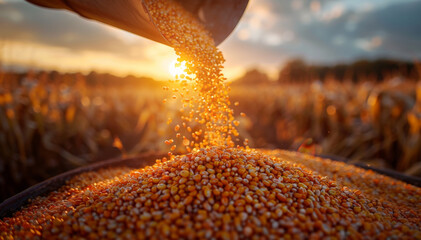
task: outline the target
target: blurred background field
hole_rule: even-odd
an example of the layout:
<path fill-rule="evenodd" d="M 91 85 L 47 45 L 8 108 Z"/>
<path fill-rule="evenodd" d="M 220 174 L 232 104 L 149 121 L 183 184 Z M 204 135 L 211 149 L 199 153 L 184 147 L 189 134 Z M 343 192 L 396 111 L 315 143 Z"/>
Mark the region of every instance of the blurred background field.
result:
<path fill-rule="evenodd" d="M 231 103 L 239 102 L 238 106 L 231 104 L 240 123 L 239 129 L 241 137 L 249 139 L 250 147 L 290 149 L 325 156 L 342 157 L 351 162 L 362 162 L 376 167 L 392 169 L 414 176 L 421 176 L 421 86 L 416 64 L 395 62 L 396 69 L 390 66 L 373 74 L 363 69 L 373 69 L 372 64 L 385 65 L 377 62 L 358 63 L 365 68 L 349 65 L 336 67 L 308 66 L 303 61 L 293 60 L 280 71 L 278 79 L 271 79 L 265 74 L 256 69 L 249 70 L 245 75 L 231 83 Z M 169 150 L 163 141 L 173 133 L 173 127 L 167 125 L 167 117 L 175 111 L 170 104 L 163 104 L 162 100 L 172 94 L 161 90 L 168 83 L 133 76 L 121 77 L 93 72 L 89 74 L 29 71 L 21 73 L 1 72 L 0 79 L 0 192 L 2 200 L 36 183 L 65 171 L 94 162 L 115 157 L 128 156 L 150 151 L 165 152 Z M 247 116 L 239 116 L 242 111 Z"/>

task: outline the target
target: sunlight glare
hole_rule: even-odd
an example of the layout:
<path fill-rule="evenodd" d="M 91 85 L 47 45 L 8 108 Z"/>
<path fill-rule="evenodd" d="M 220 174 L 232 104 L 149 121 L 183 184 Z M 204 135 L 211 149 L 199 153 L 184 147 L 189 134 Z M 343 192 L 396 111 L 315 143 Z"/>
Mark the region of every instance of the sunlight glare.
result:
<path fill-rule="evenodd" d="M 169 71 L 172 76 L 177 79 L 182 74 L 186 74 L 185 70 L 186 70 L 185 62 L 184 60 L 181 64 L 177 63 L 177 61 L 173 60 L 175 61 L 172 61 L 169 67 Z"/>

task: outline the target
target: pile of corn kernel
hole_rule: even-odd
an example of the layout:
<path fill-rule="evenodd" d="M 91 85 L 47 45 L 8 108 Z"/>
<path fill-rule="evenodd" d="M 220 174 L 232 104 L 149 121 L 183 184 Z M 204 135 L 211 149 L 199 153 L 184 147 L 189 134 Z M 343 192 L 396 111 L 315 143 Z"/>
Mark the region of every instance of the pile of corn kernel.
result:
<path fill-rule="evenodd" d="M 39 197 L 12 217 L 0 220 L 0 239 L 47 238 L 128 239 L 194 239 L 198 238 L 219 239 L 324 239 L 329 237 L 333 239 L 393 238 L 421 238 L 421 189 L 375 173 L 344 164 L 297 153 L 282 151 L 265 152 L 251 149 L 214 147 L 175 157 L 171 160 L 159 161 L 153 166 L 129 171 L 119 168 L 85 173 L 74 178 L 67 185 L 45 197 Z"/>

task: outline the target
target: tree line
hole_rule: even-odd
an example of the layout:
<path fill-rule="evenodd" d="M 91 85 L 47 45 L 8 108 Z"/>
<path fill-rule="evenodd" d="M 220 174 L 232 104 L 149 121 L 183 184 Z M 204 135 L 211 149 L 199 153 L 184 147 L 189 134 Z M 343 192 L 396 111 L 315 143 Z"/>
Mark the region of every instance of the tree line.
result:
<path fill-rule="evenodd" d="M 305 82 L 334 80 L 339 81 L 350 81 L 354 82 L 369 81 L 379 82 L 397 77 L 400 77 L 406 80 L 416 80 L 420 79 L 421 71 L 421 67 L 420 63 L 408 62 L 388 59 L 366 60 L 360 60 L 347 64 L 325 65 L 310 64 L 301 59 L 292 59 L 285 64 L 280 70 L 276 81 L 280 83 L 301 83 Z M 266 74 L 256 69 L 250 69 L 233 84 L 252 84 L 254 83 L 265 84 L 275 83 L 270 80 Z"/>

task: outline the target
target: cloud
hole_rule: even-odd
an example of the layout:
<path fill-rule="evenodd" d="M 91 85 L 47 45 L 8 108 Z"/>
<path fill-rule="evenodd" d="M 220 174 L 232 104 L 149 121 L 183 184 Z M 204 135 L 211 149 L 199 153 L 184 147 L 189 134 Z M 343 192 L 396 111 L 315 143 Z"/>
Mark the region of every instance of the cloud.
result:
<path fill-rule="evenodd" d="M 341 1 L 335 0 L 324 1 L 286 0 L 259 0 L 252 3 L 233 38 L 227 51 L 242 51 L 242 58 L 249 62 L 255 61 L 270 64 L 274 66 L 291 57 L 300 57 L 312 62 L 334 63 L 351 61 L 360 58 L 393 57 L 408 60 L 421 57 L 421 14 L 421 1 L 401 0 L 374 0 L 369 4 L 361 0 L 345 0 Z M 260 32 L 254 32 L 258 37 L 252 35 L 254 31 L 249 31 L 246 38 L 242 37 L 244 29 L 251 29 L 249 25 L 253 15 L 256 15 L 253 4 L 261 4 L 271 11 L 269 15 L 278 15 L 275 22 L 268 28 Z M 290 36 L 287 41 L 281 41 L 279 37 L 288 32 Z M 271 41 L 264 41 L 271 34 L 279 38 L 273 37 Z M 251 41 L 251 39 L 258 39 L 258 41 Z"/>
<path fill-rule="evenodd" d="M 83 19 L 75 14 L 62 10 L 53 10 L 37 7 L 25 2 L 6 2 L 0 5 L 0 39 L 30 43 L 34 43 L 71 49 L 73 51 L 93 51 L 106 52 L 130 58 L 144 58 L 145 56 L 141 50 L 150 43 L 140 38 L 138 41 L 127 42 L 119 36 L 118 32 L 120 31 L 96 22 Z"/>
<path fill-rule="evenodd" d="M 400 4 L 396 3 L 365 15 L 360 18 L 357 22 L 359 26 L 359 36 L 368 38 L 378 36 L 383 40 L 381 46 L 377 48 L 378 53 L 385 55 L 413 60 L 413 58 L 421 58 L 421 15 L 419 14 L 421 11 L 421 1 L 414 2 L 409 2 Z"/>

